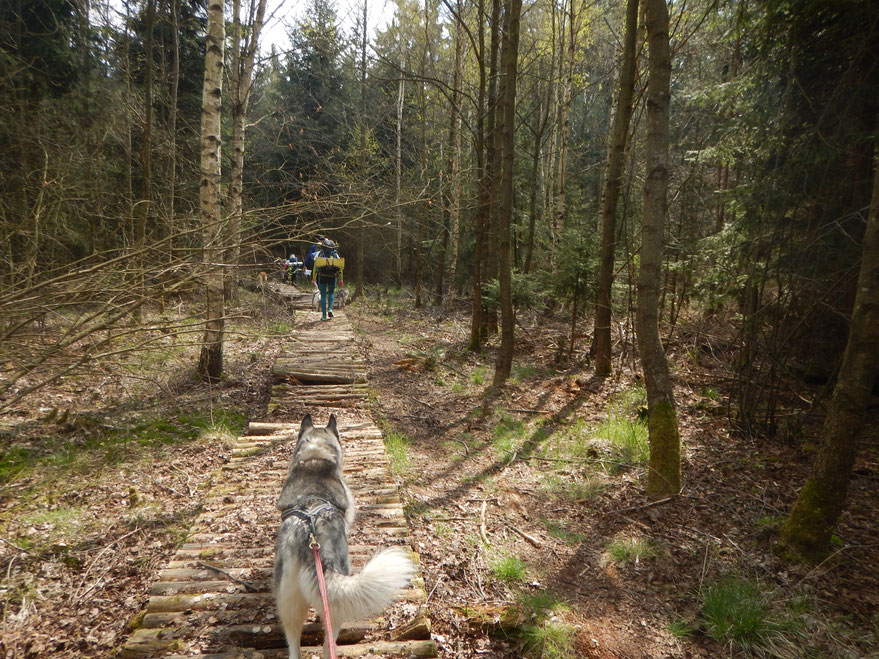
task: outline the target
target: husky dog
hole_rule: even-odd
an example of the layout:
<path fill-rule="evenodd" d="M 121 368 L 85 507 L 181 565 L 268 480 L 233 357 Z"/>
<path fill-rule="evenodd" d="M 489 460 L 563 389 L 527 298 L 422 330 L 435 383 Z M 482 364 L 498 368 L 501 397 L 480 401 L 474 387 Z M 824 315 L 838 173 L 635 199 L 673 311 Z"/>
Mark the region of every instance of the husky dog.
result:
<path fill-rule="evenodd" d="M 310 546 L 312 532 L 320 546 L 320 553 L 325 575 L 331 622 L 335 636 L 345 622 L 378 614 L 407 586 L 415 566 L 402 548 L 385 549 L 374 556 L 358 574 L 351 574 L 346 533 L 354 519 L 355 510 L 353 497 L 342 477 L 342 449 L 335 415 L 331 415 L 327 427 L 315 428 L 309 413 L 302 421 L 295 449 L 277 505 L 282 512 L 282 522 L 278 532 L 275 550 L 274 589 L 278 611 L 287 640 L 290 659 L 300 659 L 301 631 L 310 606 L 324 616 L 313 551 Z M 328 645 L 325 637 L 324 654 L 328 657 Z"/>

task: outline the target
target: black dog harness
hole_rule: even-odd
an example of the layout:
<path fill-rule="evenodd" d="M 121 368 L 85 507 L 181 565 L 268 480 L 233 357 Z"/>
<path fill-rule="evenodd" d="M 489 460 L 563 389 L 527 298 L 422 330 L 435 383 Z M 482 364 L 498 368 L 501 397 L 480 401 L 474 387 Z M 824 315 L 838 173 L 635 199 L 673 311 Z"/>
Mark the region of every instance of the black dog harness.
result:
<path fill-rule="evenodd" d="M 308 497 L 298 504 L 301 506 L 305 503 L 312 502 L 307 504 L 304 510 L 292 507 L 284 510 L 281 516 L 282 522 L 292 517 L 296 517 L 307 524 L 311 534 L 316 538 L 316 530 L 314 522 L 318 515 L 324 512 L 335 512 L 341 514 L 343 513 L 337 506 L 326 500 L 318 497 Z M 320 504 L 312 510 L 311 506 L 315 503 Z"/>

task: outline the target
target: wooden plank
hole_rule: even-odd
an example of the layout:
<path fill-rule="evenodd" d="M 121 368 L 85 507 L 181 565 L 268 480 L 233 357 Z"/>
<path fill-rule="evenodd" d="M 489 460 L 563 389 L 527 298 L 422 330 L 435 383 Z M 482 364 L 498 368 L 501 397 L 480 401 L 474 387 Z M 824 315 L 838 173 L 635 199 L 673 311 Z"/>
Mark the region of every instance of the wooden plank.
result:
<path fill-rule="evenodd" d="M 438 648 L 433 640 L 419 640 L 417 641 L 401 641 L 393 642 L 371 641 L 354 645 L 337 645 L 337 656 L 342 657 L 362 658 L 368 656 L 377 659 L 384 657 L 402 657 L 420 659 L 438 657 Z M 184 655 L 171 654 L 166 659 L 286 659 L 288 655 L 287 649 L 268 649 L 256 650 L 249 648 L 243 648 L 239 650 L 210 654 Z M 319 646 L 302 646 L 301 650 L 303 657 L 309 657 L 313 655 L 323 656 L 323 649 Z M 137 655 L 137 657 L 144 657 L 150 655 Z"/>
<path fill-rule="evenodd" d="M 272 371 L 277 375 L 295 377 L 305 382 L 338 383 L 348 383 L 361 382 L 365 381 L 365 375 L 352 373 L 342 374 L 330 374 L 318 373 L 295 370 L 292 368 L 279 369 L 276 365 Z"/>

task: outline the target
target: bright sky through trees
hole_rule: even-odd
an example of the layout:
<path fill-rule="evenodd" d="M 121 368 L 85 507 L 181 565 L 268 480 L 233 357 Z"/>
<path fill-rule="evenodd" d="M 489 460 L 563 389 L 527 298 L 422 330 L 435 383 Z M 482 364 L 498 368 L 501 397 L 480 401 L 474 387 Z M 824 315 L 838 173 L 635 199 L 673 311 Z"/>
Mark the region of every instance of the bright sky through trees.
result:
<path fill-rule="evenodd" d="M 270 5 L 262 40 L 261 51 L 268 54 L 273 44 L 279 52 L 283 52 L 289 45 L 289 33 L 308 5 L 304 0 L 281 0 Z M 368 21 L 371 39 L 377 29 L 385 29 L 392 19 L 396 5 L 392 0 L 368 0 Z M 336 12 L 345 33 L 350 35 L 362 14 L 362 0 L 337 0 L 334 4 Z"/>

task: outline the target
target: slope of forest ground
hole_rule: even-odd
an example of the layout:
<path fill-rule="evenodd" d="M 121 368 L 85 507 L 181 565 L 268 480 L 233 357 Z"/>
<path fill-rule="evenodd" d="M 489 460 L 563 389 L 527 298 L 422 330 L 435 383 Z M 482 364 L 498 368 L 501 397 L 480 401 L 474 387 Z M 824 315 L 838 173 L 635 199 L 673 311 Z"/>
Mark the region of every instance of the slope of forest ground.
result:
<path fill-rule="evenodd" d="M 438 311 L 414 312 L 389 300 L 379 308 L 353 314 L 370 357 L 377 413 L 399 445 L 410 520 L 426 572 L 434 626 L 447 657 L 520 656 L 523 643 L 541 657 L 707 657 L 744 655 L 850 657 L 879 656 L 879 579 L 877 575 L 877 450 L 879 410 L 874 404 L 834 555 L 818 566 L 785 563 L 775 543 L 776 531 L 806 476 L 818 424 L 809 424 L 797 443 L 735 434 L 727 416 L 725 383 L 731 382 L 731 342 L 718 339 L 723 327 L 703 328 L 684 322 L 669 345 L 684 447 L 685 488 L 678 498 L 651 502 L 644 497 L 646 437 L 639 419 L 644 394 L 631 358 L 608 380 L 591 379 L 584 337 L 571 355 L 565 318 L 520 317 L 513 378 L 499 396 L 486 395 L 493 356 L 468 354 L 469 320 L 465 308 L 450 316 Z M 795 395 L 790 404 L 806 407 Z"/>
<path fill-rule="evenodd" d="M 434 631 L 443 657 L 645 657 L 782 656 L 861 657 L 879 654 L 877 433 L 879 412 L 874 404 L 834 554 L 820 566 L 785 563 L 775 545 L 775 531 L 807 473 L 817 418 L 800 436 L 777 440 L 732 433 L 725 403 L 731 359 L 721 326 L 711 327 L 712 338 L 694 322 L 680 325 L 670 345 L 685 453 L 685 490 L 675 499 L 649 502 L 643 494 L 645 437 L 639 417 L 643 394 L 631 354 L 609 380 L 591 379 L 584 338 L 568 355 L 565 316 L 520 316 L 514 377 L 500 395 L 490 394 L 492 344 L 479 356 L 466 351 L 469 329 L 467 311 L 412 310 L 409 296 L 392 292 L 348 308 L 370 366 L 372 412 L 383 428 L 425 574 Z M 226 378 L 213 388 L 191 379 L 198 348 L 186 330 L 168 333 L 156 347 L 125 352 L 114 369 L 96 368 L 43 389 L 0 418 L 0 549 L 2 620 L 0 654 L 10 657 L 105 657 L 119 646 L 146 600 L 149 583 L 183 538 L 215 471 L 229 456 L 230 441 L 250 419 L 264 416 L 272 361 L 291 327 L 289 319 L 257 298 L 245 297 L 241 309 L 232 310 L 226 347 Z M 794 395 L 790 409 L 806 404 Z"/>

